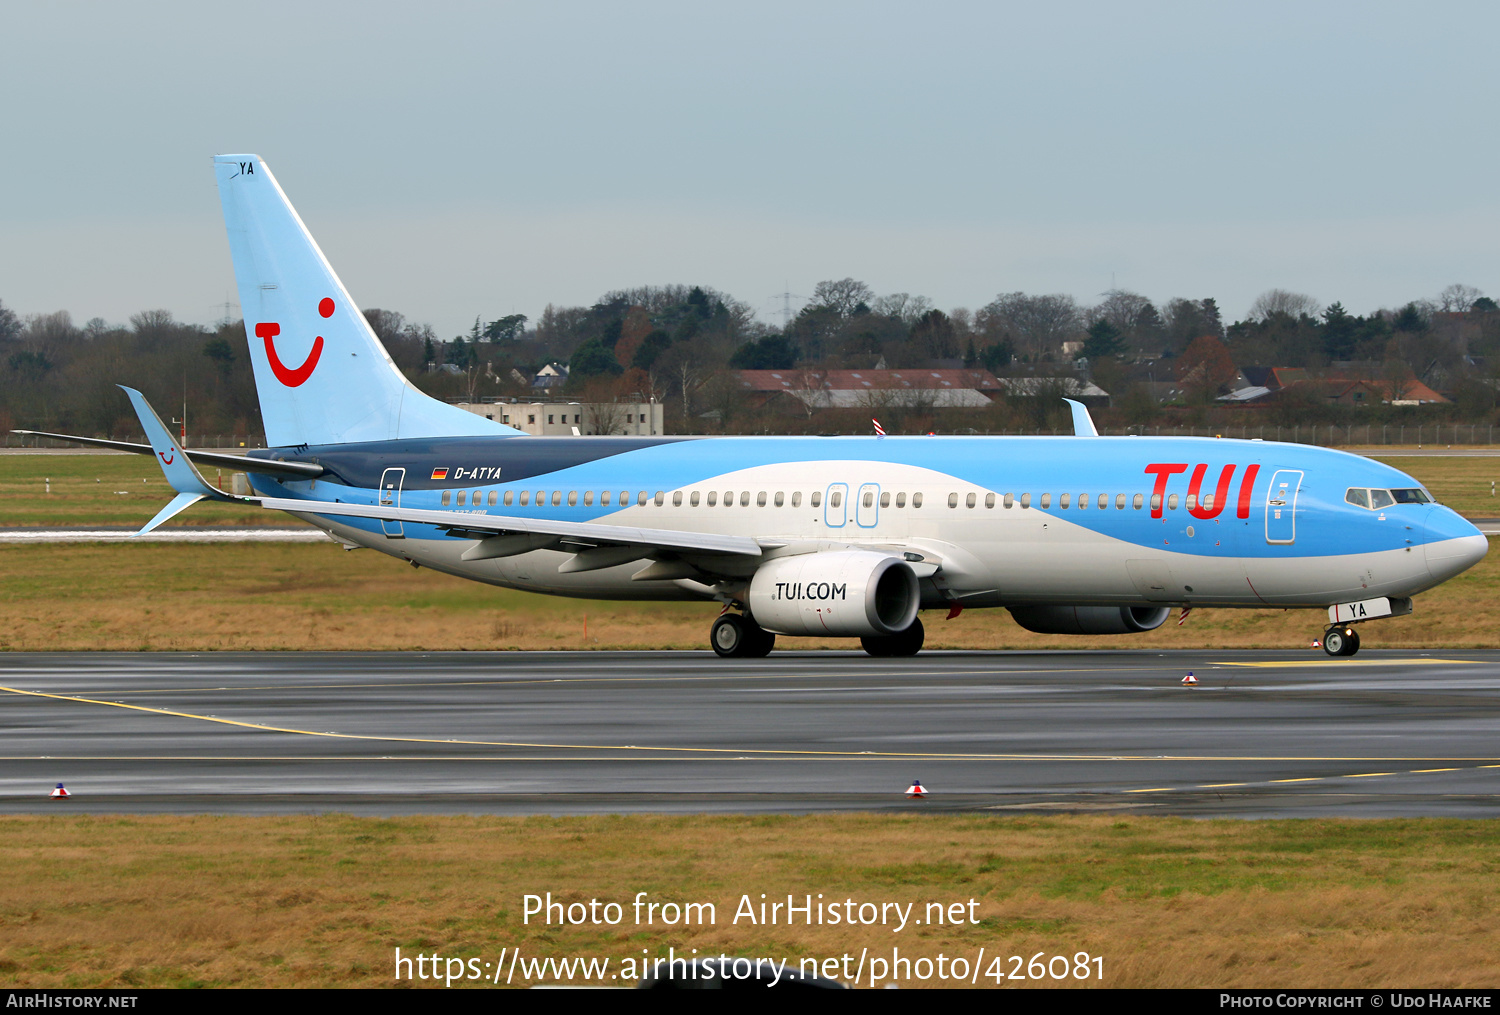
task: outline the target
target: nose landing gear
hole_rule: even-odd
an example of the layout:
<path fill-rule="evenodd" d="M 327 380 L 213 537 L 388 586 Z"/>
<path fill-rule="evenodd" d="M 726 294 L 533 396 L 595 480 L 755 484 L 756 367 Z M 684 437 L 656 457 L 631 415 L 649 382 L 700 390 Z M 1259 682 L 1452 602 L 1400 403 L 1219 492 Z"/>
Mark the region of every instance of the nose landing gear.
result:
<path fill-rule="evenodd" d="M 1338 657 L 1348 657 L 1356 654 L 1360 645 L 1359 634 L 1353 625 L 1334 625 L 1326 630 L 1322 641 L 1324 650 L 1328 655 Z"/>

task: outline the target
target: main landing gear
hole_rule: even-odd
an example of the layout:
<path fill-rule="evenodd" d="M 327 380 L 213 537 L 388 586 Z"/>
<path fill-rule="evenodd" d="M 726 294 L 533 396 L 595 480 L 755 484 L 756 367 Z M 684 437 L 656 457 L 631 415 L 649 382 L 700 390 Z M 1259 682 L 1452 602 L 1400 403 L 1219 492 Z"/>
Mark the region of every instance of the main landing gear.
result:
<path fill-rule="evenodd" d="M 775 635 L 764 630 L 748 615 L 724 613 L 712 625 L 710 638 L 713 649 L 719 656 L 729 658 L 759 658 L 767 656 L 775 645 Z"/>
<path fill-rule="evenodd" d="M 910 626 L 904 630 L 895 634 L 884 636 L 861 637 L 861 645 L 869 655 L 879 657 L 907 657 L 916 655 L 922 647 L 925 639 L 925 630 L 919 618 L 914 618 Z"/>
<path fill-rule="evenodd" d="M 1342 624 L 1332 626 L 1326 630 L 1323 639 L 1323 648 L 1328 655 L 1338 657 L 1348 657 L 1356 654 L 1360 646 L 1360 637 L 1353 625 Z"/>

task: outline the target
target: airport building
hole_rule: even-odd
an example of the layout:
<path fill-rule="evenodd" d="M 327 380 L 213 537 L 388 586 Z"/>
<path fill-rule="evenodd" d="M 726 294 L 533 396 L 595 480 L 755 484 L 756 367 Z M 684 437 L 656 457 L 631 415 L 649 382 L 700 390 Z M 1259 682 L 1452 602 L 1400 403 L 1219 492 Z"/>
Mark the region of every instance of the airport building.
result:
<path fill-rule="evenodd" d="M 602 402 L 493 400 L 483 399 L 479 402 L 456 402 L 457 407 L 536 436 L 611 435 L 652 436 L 664 433 L 664 412 L 662 404 L 653 400 L 642 402 Z"/>

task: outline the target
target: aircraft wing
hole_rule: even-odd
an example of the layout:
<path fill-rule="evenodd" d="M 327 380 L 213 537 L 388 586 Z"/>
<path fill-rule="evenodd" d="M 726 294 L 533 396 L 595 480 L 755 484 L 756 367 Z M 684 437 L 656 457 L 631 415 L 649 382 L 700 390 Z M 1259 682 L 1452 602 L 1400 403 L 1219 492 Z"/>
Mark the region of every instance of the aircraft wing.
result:
<path fill-rule="evenodd" d="M 450 511 L 392 507 L 311 500 L 261 497 L 256 499 L 265 508 L 303 514 L 368 518 L 434 526 L 481 539 L 504 534 L 549 536 L 568 541 L 598 545 L 634 546 L 679 552 L 759 556 L 765 547 L 785 545 L 779 542 L 765 546 L 752 538 L 719 534 L 643 528 L 606 524 L 466 513 Z"/>
<path fill-rule="evenodd" d="M 324 474 L 325 470 L 318 464 L 274 461 L 244 456 L 210 452 L 185 448 L 184 453 L 188 459 L 198 464 L 231 469 L 235 471 L 262 473 L 303 479 L 316 478 Z M 70 441 L 76 443 L 145 455 L 154 454 L 151 444 L 144 444 L 20 429 L 15 429 L 13 433 Z"/>

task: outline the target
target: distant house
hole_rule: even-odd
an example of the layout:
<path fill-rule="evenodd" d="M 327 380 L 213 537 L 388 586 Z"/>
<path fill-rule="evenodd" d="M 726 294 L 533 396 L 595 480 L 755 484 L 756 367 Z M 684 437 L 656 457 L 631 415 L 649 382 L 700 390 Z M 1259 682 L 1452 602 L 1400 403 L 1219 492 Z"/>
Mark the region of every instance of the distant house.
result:
<path fill-rule="evenodd" d="M 545 390 L 560 387 L 566 383 L 569 372 L 568 367 L 554 361 L 545 366 L 535 374 L 531 381 L 531 388 L 539 390 Z"/>
<path fill-rule="evenodd" d="M 1409 405 L 1448 403 L 1449 399 L 1414 377 L 1399 379 L 1375 376 L 1379 364 L 1362 364 L 1360 370 L 1372 376 L 1355 376 L 1334 372 L 1318 374 L 1305 368 L 1285 368 L 1245 367 L 1242 372 L 1249 384 L 1217 399 L 1232 404 L 1263 404 L 1276 400 L 1282 393 L 1294 388 L 1317 390 L 1330 402 L 1348 405 L 1380 404 Z"/>

